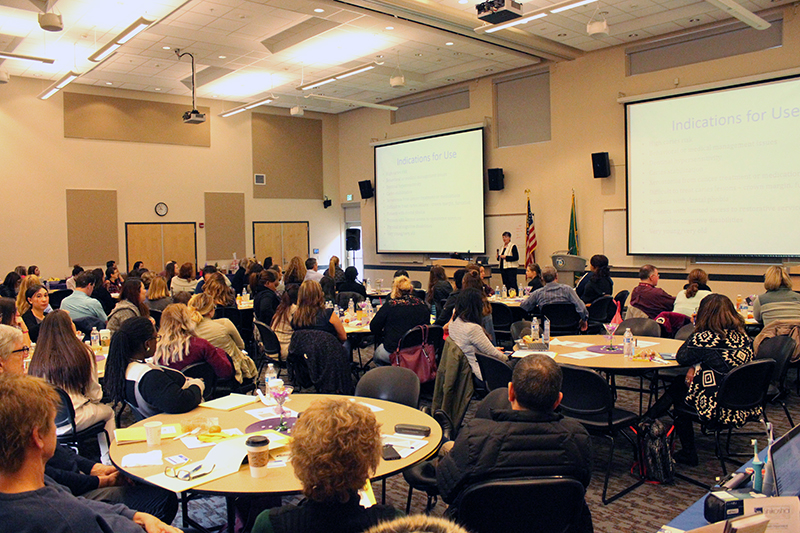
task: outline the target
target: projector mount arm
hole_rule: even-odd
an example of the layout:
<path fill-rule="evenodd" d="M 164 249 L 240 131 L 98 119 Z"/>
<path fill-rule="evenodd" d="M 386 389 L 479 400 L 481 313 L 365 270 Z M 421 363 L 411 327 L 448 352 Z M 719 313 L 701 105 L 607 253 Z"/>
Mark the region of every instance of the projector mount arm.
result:
<path fill-rule="evenodd" d="M 181 50 L 176 48 L 174 51 L 179 60 L 184 56 L 187 55 L 191 58 L 192 82 L 192 105 L 193 113 L 197 113 L 196 98 L 196 82 L 195 75 L 196 77 L 195 59 L 192 53 L 186 52 L 181 53 Z"/>

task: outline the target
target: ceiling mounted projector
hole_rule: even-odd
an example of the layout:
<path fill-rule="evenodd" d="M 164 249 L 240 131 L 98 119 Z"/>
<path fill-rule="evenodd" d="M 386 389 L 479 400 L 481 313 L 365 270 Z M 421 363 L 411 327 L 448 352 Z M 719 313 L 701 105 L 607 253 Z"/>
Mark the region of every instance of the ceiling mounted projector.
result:
<path fill-rule="evenodd" d="M 511 20 L 522 16 L 522 4 L 511 0 L 488 0 L 476 5 L 477 15 L 481 21 L 491 24 L 497 24 Z"/>
<path fill-rule="evenodd" d="M 205 114 L 199 112 L 198 110 L 194 109 L 195 110 L 185 112 L 183 115 L 183 119 L 184 123 L 191 124 L 199 124 L 204 123 L 206 119 Z"/>
<path fill-rule="evenodd" d="M 608 24 L 606 20 L 600 21 L 590 21 L 587 25 L 587 34 L 590 36 L 596 36 L 594 35 L 603 36 L 601 35 L 608 36 L 609 34 L 609 28 Z"/>
<path fill-rule="evenodd" d="M 298 105 L 290 108 L 290 112 L 291 116 L 303 116 L 304 114 L 304 108 Z"/>
<path fill-rule="evenodd" d="M 396 88 L 401 88 L 405 86 L 405 79 L 403 75 L 399 75 L 395 76 L 390 77 L 390 83 L 391 87 Z"/>
<path fill-rule="evenodd" d="M 54 32 L 63 31 L 63 24 L 62 15 L 51 12 L 47 13 L 41 13 L 38 15 L 38 19 L 40 27 L 44 30 Z"/>

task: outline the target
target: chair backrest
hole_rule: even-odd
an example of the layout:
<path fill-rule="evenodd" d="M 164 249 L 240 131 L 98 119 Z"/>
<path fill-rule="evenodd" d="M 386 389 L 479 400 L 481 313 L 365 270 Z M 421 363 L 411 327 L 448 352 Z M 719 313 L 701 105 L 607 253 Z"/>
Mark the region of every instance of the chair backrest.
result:
<path fill-rule="evenodd" d="M 143 420 L 147 418 L 139 409 L 130 402 L 126 400 L 125 402 L 131 410 L 133 414 L 136 421 L 138 422 Z"/>
<path fill-rule="evenodd" d="M 241 326 L 241 314 L 238 308 L 234 306 L 219 306 L 215 308 L 214 319 L 225 318 L 230 320 L 238 330 Z"/>
<path fill-rule="evenodd" d="M 405 405 L 416 409 L 419 403 L 420 387 L 420 380 L 414 372 L 408 369 L 395 366 L 384 366 L 370 370 L 358 381 L 355 391 L 355 396 L 379 399 Z"/>
<path fill-rule="evenodd" d="M 155 327 L 157 331 L 160 326 L 160 322 L 162 314 L 162 311 L 157 310 L 153 309 L 150 309 L 149 312 L 150 316 L 155 322 Z"/>
<path fill-rule="evenodd" d="M 323 276 L 320 282 L 326 300 L 331 302 L 335 301 L 336 294 L 335 287 L 335 283 L 334 279 L 328 276 Z"/>
<path fill-rule="evenodd" d="M 723 378 L 717 396 L 718 405 L 732 410 L 747 410 L 762 406 L 771 380 L 776 362 L 770 358 L 750 361 L 733 369 Z"/>
<path fill-rule="evenodd" d="M 562 390 L 563 398 L 560 405 L 562 410 L 566 416 L 585 416 L 602 414 L 607 412 L 610 414 L 613 407 L 613 397 L 610 387 L 604 378 L 591 369 L 569 365 L 561 365 L 563 376 Z"/>
<path fill-rule="evenodd" d="M 531 334 L 532 322 L 527 320 L 521 320 L 515 322 L 511 324 L 510 329 L 511 335 L 513 340 L 521 339 L 524 335 Z"/>
<path fill-rule="evenodd" d="M 547 477 L 513 478 L 483 481 L 467 487 L 460 495 L 456 504 L 458 509 L 458 522 L 473 533 L 495 533 L 499 531 L 535 531 L 539 533 L 564 533 L 578 530 L 578 525 L 583 516 L 584 498 L 584 486 L 575 479 L 558 476 Z"/>
<path fill-rule="evenodd" d="M 75 411 L 70 397 L 64 390 L 56 386 L 55 389 L 58 394 L 60 402 L 56 413 L 55 422 L 56 426 L 59 427 L 70 426 L 72 436 L 76 435 L 77 431 L 75 421 Z"/>
<path fill-rule="evenodd" d="M 514 320 L 513 315 L 509 307 L 503 303 L 499 302 L 491 302 L 492 314 L 492 318 L 494 325 L 495 331 L 509 331 L 511 325 Z"/>
<path fill-rule="evenodd" d="M 420 288 L 415 288 L 413 292 L 415 296 L 424 302 L 426 299 L 426 294 L 427 294 L 425 290 Z"/>
<path fill-rule="evenodd" d="M 614 299 L 609 295 L 603 295 L 596 299 L 588 306 L 589 320 L 595 322 L 607 323 L 612 320 L 616 312 L 616 307 Z"/>
<path fill-rule="evenodd" d="M 429 325 L 428 328 L 428 337 L 427 342 L 433 346 L 436 352 L 437 365 L 444 345 L 444 331 L 442 326 Z M 406 332 L 401 339 L 398 345 L 398 349 L 421 345 L 423 339 L 422 326 L 415 326 Z"/>
<path fill-rule="evenodd" d="M 475 353 L 476 357 L 481 373 L 484 382 L 486 387 L 489 391 L 499 388 L 507 387 L 512 377 L 512 369 L 506 363 L 495 358 L 481 353 Z"/>
<path fill-rule="evenodd" d="M 307 387 L 312 383 L 318 393 L 353 394 L 353 384 L 350 371 L 352 361 L 349 354 L 338 339 L 328 332 L 317 330 L 306 329 L 294 331 L 288 350 L 287 365 L 292 383 L 299 383 L 303 387 Z"/>
<path fill-rule="evenodd" d="M 213 368 L 207 361 L 199 361 L 185 367 L 181 372 L 187 377 L 203 379 L 205 386 L 203 397 L 206 400 L 213 397 L 214 390 L 216 385 L 217 377 Z"/>
<path fill-rule="evenodd" d="M 637 336 L 660 337 L 661 335 L 661 327 L 656 321 L 648 318 L 628 318 L 618 325 L 616 332 L 617 335 L 624 335 L 626 328 L 630 328 L 633 335 Z"/>
<path fill-rule="evenodd" d="M 73 293 L 73 290 L 69 289 L 62 289 L 51 292 L 49 296 L 49 302 L 50 306 L 54 309 L 59 309 L 62 301 L 65 298 Z"/>
<path fill-rule="evenodd" d="M 581 318 L 577 311 L 572 303 L 556 303 L 545 305 L 541 308 L 542 316 L 550 320 L 551 333 L 557 332 L 562 333 L 573 332 L 578 334 Z"/>
<path fill-rule="evenodd" d="M 359 304 L 365 300 L 364 296 L 359 293 L 351 291 L 343 291 L 338 294 L 336 298 L 336 302 L 339 307 L 343 309 L 347 308 L 351 299 L 355 304 Z"/>
<path fill-rule="evenodd" d="M 759 345 L 756 355 L 756 360 L 767 359 L 773 359 L 776 363 L 771 381 L 780 387 L 784 387 L 783 386 L 789 366 L 791 356 L 794 352 L 797 343 L 791 337 L 785 336 L 778 336 L 766 339 Z"/>
<path fill-rule="evenodd" d="M 628 306 L 624 316 L 625 316 L 625 319 L 646 318 L 650 317 L 642 310 L 632 305 Z"/>
<path fill-rule="evenodd" d="M 675 335 L 675 339 L 683 341 L 687 340 L 692 334 L 694 330 L 695 325 L 690 323 L 685 325 L 678 330 Z"/>
<path fill-rule="evenodd" d="M 77 330 L 87 335 L 91 335 L 92 328 L 96 327 L 98 331 L 106 327 L 106 323 L 101 319 L 97 317 L 93 316 L 86 316 L 72 320 Z"/>
<path fill-rule="evenodd" d="M 620 312 L 621 310 L 621 313 L 625 306 L 625 304 L 629 295 L 629 291 L 627 290 L 622 290 L 618 292 L 614 298 L 615 301 L 619 302 L 620 306 Z"/>
<path fill-rule="evenodd" d="M 281 349 L 280 343 L 274 331 L 266 324 L 260 321 L 254 320 L 254 338 L 256 340 L 259 350 L 263 350 L 263 353 L 268 356 L 277 355 L 279 358 Z"/>

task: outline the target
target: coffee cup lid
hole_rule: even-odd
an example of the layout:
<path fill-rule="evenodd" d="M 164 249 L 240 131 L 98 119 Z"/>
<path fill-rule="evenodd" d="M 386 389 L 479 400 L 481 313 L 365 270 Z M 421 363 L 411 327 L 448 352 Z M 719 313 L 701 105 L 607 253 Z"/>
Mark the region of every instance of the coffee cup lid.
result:
<path fill-rule="evenodd" d="M 266 436 L 262 435 L 256 435 L 249 437 L 246 441 L 246 446 L 255 447 L 269 446 L 269 440 Z"/>

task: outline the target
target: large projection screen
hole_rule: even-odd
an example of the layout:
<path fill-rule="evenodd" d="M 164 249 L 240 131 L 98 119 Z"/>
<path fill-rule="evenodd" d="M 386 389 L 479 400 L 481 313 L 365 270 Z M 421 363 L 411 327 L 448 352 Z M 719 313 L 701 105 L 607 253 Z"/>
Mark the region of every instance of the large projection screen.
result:
<path fill-rule="evenodd" d="M 800 78 L 795 77 L 655 100 L 626 104 L 628 254 L 633 255 L 770 256 L 784 257 L 800 255 L 800 109 Z"/>
<path fill-rule="evenodd" d="M 375 146 L 376 241 L 378 253 L 421 253 L 484 252 L 484 188 L 483 127 L 469 130 Z"/>

